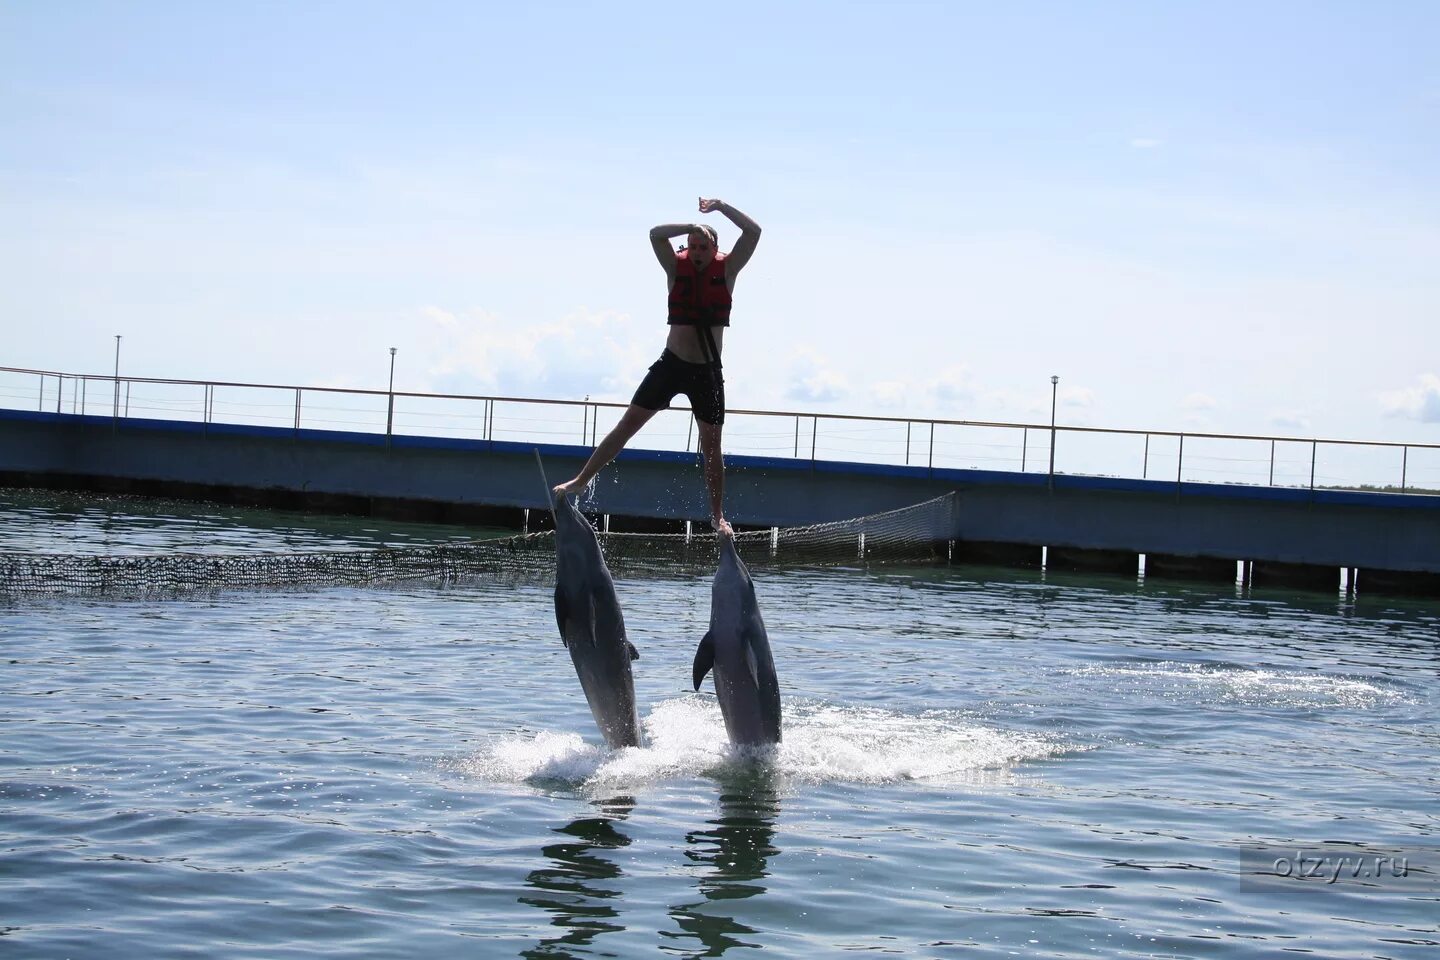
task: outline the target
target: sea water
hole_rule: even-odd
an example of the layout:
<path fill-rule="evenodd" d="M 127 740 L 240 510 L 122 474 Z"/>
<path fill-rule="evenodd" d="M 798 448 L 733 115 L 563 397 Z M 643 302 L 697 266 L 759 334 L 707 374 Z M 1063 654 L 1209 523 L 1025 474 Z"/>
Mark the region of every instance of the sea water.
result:
<path fill-rule="evenodd" d="M 776 751 L 741 755 L 729 748 L 713 692 L 690 690 L 690 661 L 710 615 L 707 576 L 619 579 L 648 745 L 616 752 L 604 748 L 555 627 L 549 585 L 520 581 L 210 594 L 155 602 L 81 598 L 0 601 L 0 957 L 711 957 L 761 946 L 770 956 L 1035 957 L 1431 957 L 1439 940 L 1436 666 L 1440 666 L 1440 605 L 954 566 L 756 570 L 758 590 L 782 687 L 785 740 Z M 89 502 L 14 493 L 0 497 L 0 548 L 74 552 L 304 548 L 458 539 L 469 531 L 119 500 Z"/>

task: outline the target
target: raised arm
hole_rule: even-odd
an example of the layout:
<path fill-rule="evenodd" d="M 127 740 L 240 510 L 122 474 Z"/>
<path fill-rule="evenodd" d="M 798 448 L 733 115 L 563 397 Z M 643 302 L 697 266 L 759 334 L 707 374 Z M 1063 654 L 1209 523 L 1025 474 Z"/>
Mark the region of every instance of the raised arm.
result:
<path fill-rule="evenodd" d="M 694 228 L 693 224 L 672 223 L 659 225 L 651 228 L 649 235 L 655 255 L 672 283 L 674 282 L 677 258 L 671 242 L 672 237 L 688 235 Z"/>
<path fill-rule="evenodd" d="M 741 235 L 725 260 L 727 278 L 732 284 L 736 275 L 748 262 L 756 247 L 761 234 L 761 227 L 749 216 L 722 200 L 700 198 L 698 207 L 702 213 L 717 211 L 723 214 L 741 230 Z"/>

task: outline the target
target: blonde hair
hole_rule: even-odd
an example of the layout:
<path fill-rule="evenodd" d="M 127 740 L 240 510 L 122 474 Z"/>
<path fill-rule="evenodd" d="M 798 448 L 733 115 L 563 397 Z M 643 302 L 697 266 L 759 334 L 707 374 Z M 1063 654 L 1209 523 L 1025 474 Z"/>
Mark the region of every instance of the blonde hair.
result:
<path fill-rule="evenodd" d="M 702 234 L 707 237 L 712 245 L 718 249 L 718 236 L 715 230 L 710 226 L 706 224 L 692 224 L 689 233 L 693 235 L 697 233 Z"/>

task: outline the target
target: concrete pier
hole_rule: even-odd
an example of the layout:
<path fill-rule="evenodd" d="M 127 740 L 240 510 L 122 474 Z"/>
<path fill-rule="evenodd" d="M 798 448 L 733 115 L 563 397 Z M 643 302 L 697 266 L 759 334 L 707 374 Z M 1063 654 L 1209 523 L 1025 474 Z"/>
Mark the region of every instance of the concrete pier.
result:
<path fill-rule="evenodd" d="M 1285 587 L 1339 592 L 1341 582 L 1339 566 L 1256 560 L 1251 563 L 1247 582 L 1254 587 Z"/>
<path fill-rule="evenodd" d="M 1145 579 L 1186 580 L 1233 584 L 1237 582 L 1237 561 L 1232 559 L 1195 556 L 1179 556 L 1170 554 L 1154 553 L 1145 556 Z"/>
<path fill-rule="evenodd" d="M 1139 572 L 1139 558 L 1136 552 L 1108 549 L 1091 549 L 1063 546 L 1050 546 L 1047 551 L 1046 568 L 1050 570 L 1077 572 L 1109 573 L 1122 576 L 1137 577 Z"/>
<path fill-rule="evenodd" d="M 1146 554 L 1146 576 L 1195 576 L 1233 583 L 1236 560 L 1250 561 L 1255 585 L 1296 585 L 1337 591 L 1340 567 L 1359 568 L 1358 591 L 1393 589 L 1440 597 L 1440 497 L 1161 481 L 814 461 L 805 458 L 732 456 L 727 457 L 727 515 L 737 527 L 793 526 L 839 520 L 905 507 L 954 491 L 960 493 L 950 530 L 918 532 L 947 546 L 954 562 L 1039 566 L 1041 550 L 1048 546 L 1052 569 L 1108 570 L 1135 576 L 1138 554 Z M 0 412 L 0 484 L 134 493 L 519 528 L 528 509 L 546 506 L 533 455 L 537 445 L 150 420 L 4 410 Z M 606 470 L 583 509 L 609 518 L 611 530 L 678 532 L 687 520 L 709 527 L 696 454 L 631 449 Z M 589 454 L 588 446 L 540 445 L 551 477 L 573 475 Z M 544 522 L 538 510 L 530 529 Z"/>
<path fill-rule="evenodd" d="M 1362 569 L 1357 572 L 1355 590 L 1358 595 L 1440 597 L 1440 574 L 1420 572 L 1407 572 L 1372 569 Z"/>
<path fill-rule="evenodd" d="M 1044 546 L 1035 545 L 964 539 L 954 541 L 950 555 L 952 562 L 984 565 L 1007 566 L 1038 569 L 1042 566 Z"/>

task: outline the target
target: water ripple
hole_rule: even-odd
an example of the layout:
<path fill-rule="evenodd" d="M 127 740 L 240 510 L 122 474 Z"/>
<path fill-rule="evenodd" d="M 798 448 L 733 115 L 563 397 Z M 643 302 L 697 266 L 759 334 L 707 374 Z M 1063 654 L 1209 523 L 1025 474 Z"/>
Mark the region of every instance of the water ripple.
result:
<path fill-rule="evenodd" d="M 827 571 L 766 569 L 757 582 L 784 692 L 784 743 L 758 754 L 731 751 L 714 697 L 690 693 L 690 663 L 710 613 L 706 577 L 622 578 L 617 585 L 633 642 L 647 747 L 611 752 L 602 746 L 539 583 L 115 602 L 94 598 L 0 608 L 6 683 L 0 687 L 0 824 L 4 829 L 0 952 L 25 957 L 358 957 L 736 955 L 753 947 L 794 959 L 861 951 L 916 957 L 1001 956 L 1092 957 L 1427 956 L 1434 951 L 1436 890 L 1420 876 L 1324 887 L 1262 876 L 1248 857 L 1256 846 L 1430 853 L 1440 833 L 1436 672 L 1440 662 L 1440 607 L 1422 602 L 1372 603 L 968 568 Z M 90 544 L 145 549 L 215 530 L 217 512 L 180 526 L 130 505 L 145 523 L 90 526 Z M 62 542 L 68 532 L 30 515 L 26 534 Z M 249 542 L 272 545 L 301 523 L 289 516 Z"/>

